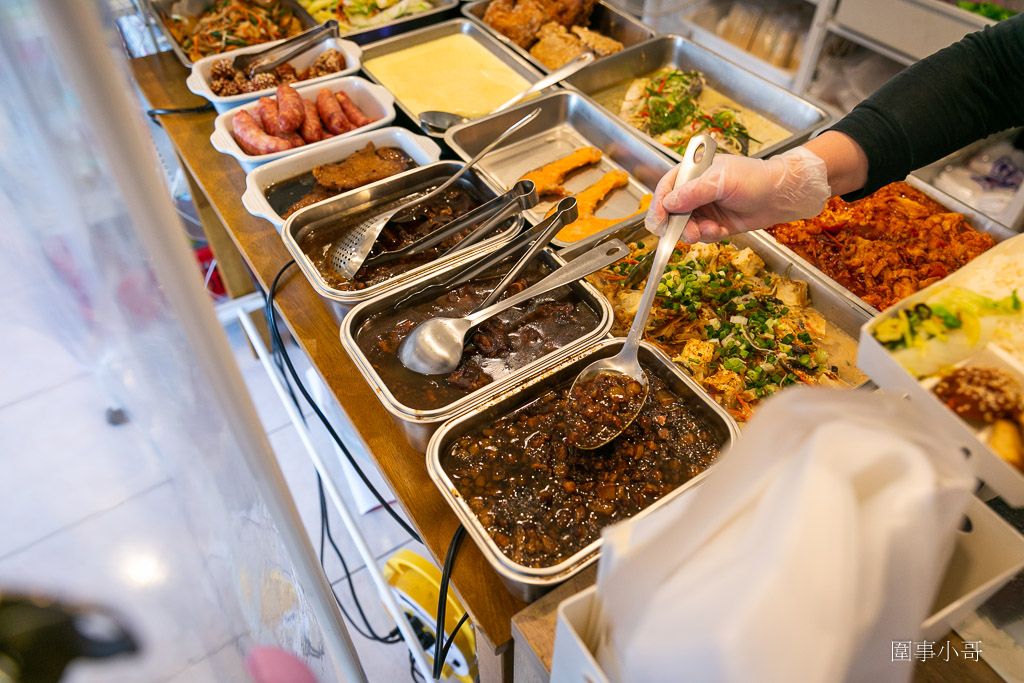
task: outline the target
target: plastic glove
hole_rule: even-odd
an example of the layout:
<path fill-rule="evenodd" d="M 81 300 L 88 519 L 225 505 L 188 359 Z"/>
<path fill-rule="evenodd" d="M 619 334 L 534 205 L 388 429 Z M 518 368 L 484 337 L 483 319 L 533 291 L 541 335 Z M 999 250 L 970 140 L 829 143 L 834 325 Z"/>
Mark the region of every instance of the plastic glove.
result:
<path fill-rule="evenodd" d="M 766 160 L 761 160 L 726 154 L 716 156 L 710 168 L 700 177 L 672 191 L 678 166 L 664 176 L 659 183 L 645 220 L 645 226 L 652 233 L 660 236 L 666 228 L 669 215 L 694 211 L 680 239 L 687 243 L 719 241 L 731 234 L 764 228 L 775 224 L 816 216 L 822 211 L 831 194 L 825 161 L 801 146 Z"/>

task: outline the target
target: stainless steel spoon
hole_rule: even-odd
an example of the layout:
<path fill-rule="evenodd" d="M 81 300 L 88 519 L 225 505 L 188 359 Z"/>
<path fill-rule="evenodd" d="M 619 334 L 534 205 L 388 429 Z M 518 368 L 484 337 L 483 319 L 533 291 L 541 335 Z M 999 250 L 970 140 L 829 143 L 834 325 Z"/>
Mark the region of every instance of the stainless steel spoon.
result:
<path fill-rule="evenodd" d="M 662 276 L 691 213 L 670 216 L 667 227 L 657 246 L 653 263 L 635 316 L 625 341 L 619 353 L 612 357 L 595 361 L 582 370 L 573 383 L 566 411 L 570 414 L 581 414 L 581 409 L 574 404 L 578 386 L 602 374 L 625 375 L 639 382 L 643 388 L 644 401 L 649 390 L 649 381 L 639 362 L 638 350 Z M 716 142 L 709 136 L 701 135 L 690 138 L 673 187 L 674 190 L 704 173 L 711 164 L 716 148 Z M 630 414 L 620 414 L 621 429 L 602 429 L 574 445 L 579 448 L 587 450 L 598 448 L 618 436 L 637 416 L 645 401 L 627 403 L 623 406 L 635 410 Z"/>
<path fill-rule="evenodd" d="M 425 321 L 416 327 L 399 345 L 398 356 L 403 365 L 412 371 L 427 375 L 446 374 L 456 369 L 462 358 L 466 336 L 470 330 L 485 320 L 505 310 L 559 287 L 572 283 L 628 254 L 628 247 L 620 241 L 612 240 L 579 257 L 571 263 L 560 268 L 530 287 L 497 303 L 461 318 L 438 317 Z"/>
<path fill-rule="evenodd" d="M 500 112 L 510 108 L 532 95 L 562 81 L 594 61 L 595 57 L 592 53 L 587 52 L 578 56 L 546 77 L 538 81 L 525 90 L 519 93 L 490 112 L 492 114 Z M 470 119 L 450 112 L 431 110 L 419 113 L 420 126 L 427 132 L 442 136 L 451 127 L 469 121 Z"/>

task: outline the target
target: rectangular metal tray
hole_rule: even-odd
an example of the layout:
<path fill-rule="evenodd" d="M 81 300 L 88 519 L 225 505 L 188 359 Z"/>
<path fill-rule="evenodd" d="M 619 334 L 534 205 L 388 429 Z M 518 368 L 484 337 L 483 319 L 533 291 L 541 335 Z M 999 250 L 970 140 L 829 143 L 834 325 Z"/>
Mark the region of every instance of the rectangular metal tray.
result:
<path fill-rule="evenodd" d="M 362 59 L 364 73 L 374 82 L 387 86 L 377 78 L 367 63 L 378 57 L 458 33 L 464 34 L 473 38 L 531 84 L 541 79 L 543 75 L 529 62 L 513 52 L 474 22 L 467 19 L 454 19 L 394 37 L 385 39 L 364 46 Z M 396 104 L 414 122 L 418 121 L 418 116 L 396 96 Z M 466 64 L 467 69 L 475 69 L 476 65 Z M 431 134 L 435 137 L 443 137 L 438 134 Z"/>
<path fill-rule="evenodd" d="M 531 374 L 536 368 L 547 365 L 590 346 L 608 334 L 612 324 L 612 312 L 610 304 L 595 288 L 583 279 L 571 285 L 575 294 L 599 315 L 598 325 L 589 333 L 494 382 L 444 407 L 426 410 L 409 407 L 395 397 L 374 369 L 356 342 L 356 336 L 363 323 L 373 315 L 386 310 L 396 310 L 396 304 L 410 292 L 438 282 L 442 274 L 435 273 L 418 279 L 404 286 L 365 302 L 353 308 L 342 323 L 340 332 L 342 344 L 378 398 L 401 429 L 412 447 L 425 453 L 430 436 L 447 420 L 468 410 L 474 405 L 487 401 L 515 386 L 521 376 Z M 544 250 L 537 257 L 552 271 L 565 263 L 551 251 Z M 414 305 L 423 299 L 414 297 L 402 306 Z"/>
<path fill-rule="evenodd" d="M 404 197 L 447 179 L 462 167 L 461 163 L 453 161 L 440 161 L 435 163 L 419 167 L 310 206 L 298 211 L 287 219 L 281 231 L 282 240 L 301 270 L 316 292 L 330 303 L 335 316 L 340 320 L 351 307 L 395 289 L 416 279 L 440 273 L 495 249 L 512 239 L 522 228 L 525 222 L 519 215 L 510 220 L 511 226 L 466 249 L 425 264 L 380 283 L 362 289 L 349 291 L 332 288 L 323 279 L 301 247 L 304 238 L 313 227 L 340 220 L 346 216 L 364 212 L 368 207 Z M 487 200 L 502 194 L 491 183 L 471 169 L 457 183 L 475 188 Z"/>
<path fill-rule="evenodd" d="M 170 45 L 175 54 L 186 67 L 191 67 L 193 63 L 185 53 L 166 25 L 163 17 L 173 14 L 188 17 L 198 16 L 207 8 L 213 4 L 213 0 L 142 0 L 143 5 Z M 319 25 L 305 9 L 295 0 L 281 0 L 293 10 L 304 30 Z"/>
<path fill-rule="evenodd" d="M 624 49 L 651 39 L 657 35 L 657 31 L 643 23 L 638 19 L 603 0 L 599 0 L 594 5 L 588 28 L 598 32 L 623 44 Z M 550 69 L 523 48 L 484 22 L 484 16 L 492 0 L 476 0 L 462 5 L 461 11 L 463 15 L 479 24 L 515 52 L 545 73 L 552 73 Z"/>
<path fill-rule="evenodd" d="M 1018 234 L 986 215 L 950 196 L 918 178 L 912 175 L 906 178 L 907 184 L 918 189 L 929 197 L 950 210 L 964 215 L 975 230 L 989 234 L 997 244 Z M 812 271 L 844 293 L 867 313 L 869 317 L 875 317 L 879 312 L 794 251 L 776 240 L 773 236 L 764 231 L 758 231 L 771 246 L 785 254 L 787 258 L 804 268 Z"/>
<path fill-rule="evenodd" d="M 788 91 L 680 36 L 667 35 L 658 37 L 604 58 L 584 68 L 563 82 L 565 87 L 582 92 L 588 96 L 619 83 L 645 75 L 664 67 L 700 71 L 705 77 L 708 85 L 738 103 L 791 131 L 791 136 L 751 156 L 762 158 L 795 146 L 809 139 L 813 132 L 829 123 L 831 116 L 822 108 Z M 680 155 L 632 126 L 626 125 L 632 133 L 677 161 L 683 160 Z M 618 112 L 610 112 L 612 116 L 618 117 Z"/>
<path fill-rule="evenodd" d="M 341 36 L 360 45 L 364 45 L 409 32 L 438 22 L 456 16 L 459 0 L 429 0 L 434 8 L 398 19 L 381 25 L 353 31 L 340 33 Z"/>
<path fill-rule="evenodd" d="M 476 166 L 498 186 L 510 187 L 525 173 L 565 156 L 580 147 L 594 146 L 604 151 L 600 162 L 575 172 L 563 184 L 569 192 L 576 193 L 595 183 L 602 175 L 614 169 L 623 170 L 630 174 L 630 185 L 612 192 L 595 214 L 603 218 L 624 217 L 634 212 L 643 196 L 653 191 L 661 178 L 674 164 L 638 138 L 628 133 L 629 126 L 578 93 L 561 91 L 522 104 L 507 111 L 454 127 L 446 133 L 445 140 L 461 158 L 469 159 L 529 110 L 540 107 L 541 115 L 523 130 L 516 133 L 500 148 L 484 157 Z M 532 223 L 538 223 L 556 202 L 548 198 L 524 214 Z M 555 246 L 566 246 L 565 242 L 553 240 Z"/>
<path fill-rule="evenodd" d="M 556 565 L 546 568 L 531 568 L 514 563 L 500 551 L 445 472 L 440 462 L 441 455 L 449 449 L 454 441 L 481 425 L 491 424 L 500 417 L 510 413 L 552 388 L 570 381 L 591 361 L 612 356 L 620 350 L 623 340 L 615 338 L 601 341 L 592 348 L 541 369 L 531 377 L 520 377 L 520 385 L 504 395 L 475 407 L 470 411 L 444 424 L 431 438 L 427 453 L 427 467 L 431 478 L 493 568 L 513 594 L 524 600 L 531 601 L 596 561 L 600 553 L 601 540 L 597 539 L 571 557 Z M 688 404 L 709 421 L 724 453 L 739 434 L 738 426 L 732 418 L 702 391 L 698 385 L 659 350 L 643 342 L 640 348 L 640 359 L 654 368 L 676 393 L 688 400 Z M 636 515 L 646 515 L 700 483 L 710 470 L 706 470 Z"/>

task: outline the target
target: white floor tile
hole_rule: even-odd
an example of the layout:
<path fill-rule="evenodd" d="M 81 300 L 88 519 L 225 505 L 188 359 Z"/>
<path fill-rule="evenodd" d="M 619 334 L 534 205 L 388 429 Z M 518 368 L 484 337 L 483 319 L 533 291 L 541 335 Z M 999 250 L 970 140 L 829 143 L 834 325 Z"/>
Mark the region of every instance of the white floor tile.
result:
<path fill-rule="evenodd" d="M 270 441 L 315 549 L 319 547 L 320 529 L 320 511 L 315 469 L 294 427 L 289 426 L 270 434 Z M 409 540 L 408 534 L 381 508 L 361 516 L 357 515 L 357 523 L 373 554 L 377 556 L 388 552 Z M 333 536 L 351 572 L 364 564 L 334 506 L 328 497 L 329 518 Z M 333 471 L 338 471 L 335 454 L 323 429 L 311 422 L 316 446 Z M 331 582 L 343 577 L 343 568 L 328 545 L 325 554 L 326 575 Z M 340 493 L 355 515 L 354 502 L 349 488 L 340 484 Z"/>
<path fill-rule="evenodd" d="M 65 677 L 66 683 L 161 682 L 191 663 L 200 661 L 239 635 L 225 621 L 184 518 L 172 485 L 168 483 L 56 534 L 35 545 L 0 562 L 0 584 L 59 594 L 70 600 L 96 603 L 117 610 L 134 632 L 143 650 L 135 656 L 106 660 L 77 662 Z"/>
<path fill-rule="evenodd" d="M 166 474 L 158 458 L 131 423 L 112 428 L 105 420 L 106 403 L 90 373 L 0 409 L 0 432 L 3 436 L 3 493 L 0 497 L 0 519 L 4 519 L 4 530 L 0 537 L 0 558 L 5 556 L 94 513 L 110 508 L 166 479 Z"/>
<path fill-rule="evenodd" d="M 203 660 L 184 669 L 168 679 L 166 683 L 250 683 L 250 679 L 245 672 L 243 654 L 237 641 L 233 641 Z"/>
<path fill-rule="evenodd" d="M 85 372 L 86 368 L 66 349 L 55 327 L 59 323 L 51 318 L 53 314 L 42 285 L 10 291 L 0 290 L 0 311 L 3 315 L 0 319 L 0 407 L 45 389 L 57 386 Z"/>

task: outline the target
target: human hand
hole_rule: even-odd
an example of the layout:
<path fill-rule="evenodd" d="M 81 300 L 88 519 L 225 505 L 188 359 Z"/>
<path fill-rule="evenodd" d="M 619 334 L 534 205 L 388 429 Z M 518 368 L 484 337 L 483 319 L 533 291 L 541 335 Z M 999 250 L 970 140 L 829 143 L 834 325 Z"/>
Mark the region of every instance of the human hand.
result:
<path fill-rule="evenodd" d="M 693 212 L 682 235 L 682 241 L 689 243 L 719 241 L 731 234 L 764 228 L 776 224 L 815 216 L 821 212 L 831 194 L 825 162 L 805 147 L 797 147 L 782 154 L 763 160 L 723 154 L 716 156 L 710 168 L 701 176 L 673 191 L 678 166 L 666 174 L 659 183 L 645 219 L 645 227 L 654 234 L 661 235 L 664 231 L 670 214 Z"/>

